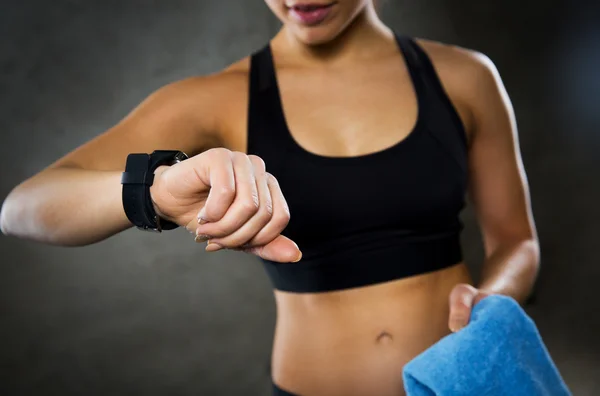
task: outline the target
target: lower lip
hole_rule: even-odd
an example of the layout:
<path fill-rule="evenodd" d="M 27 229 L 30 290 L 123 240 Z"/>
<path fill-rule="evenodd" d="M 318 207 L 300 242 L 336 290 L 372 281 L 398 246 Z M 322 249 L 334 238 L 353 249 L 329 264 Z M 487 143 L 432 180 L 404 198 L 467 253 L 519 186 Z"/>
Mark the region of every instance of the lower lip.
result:
<path fill-rule="evenodd" d="M 331 12 L 332 6 L 318 8 L 310 11 L 303 11 L 293 8 L 290 9 L 290 12 L 293 18 L 302 23 L 306 25 L 313 26 L 321 23 L 328 17 Z"/>

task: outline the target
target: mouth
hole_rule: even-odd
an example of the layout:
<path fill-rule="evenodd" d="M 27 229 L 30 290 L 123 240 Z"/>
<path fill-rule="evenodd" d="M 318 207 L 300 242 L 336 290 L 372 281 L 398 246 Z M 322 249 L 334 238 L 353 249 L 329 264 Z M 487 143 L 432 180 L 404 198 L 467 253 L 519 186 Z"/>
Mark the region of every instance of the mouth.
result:
<path fill-rule="evenodd" d="M 291 15 L 299 22 L 305 25 L 312 26 L 318 25 L 326 20 L 330 13 L 332 8 L 337 3 L 335 2 L 325 4 L 313 3 L 298 3 L 291 5 L 286 5 Z"/>
<path fill-rule="evenodd" d="M 304 12 L 308 12 L 315 11 L 321 9 L 329 8 L 335 4 L 335 2 L 331 2 L 331 3 L 322 4 L 314 3 L 298 3 L 291 5 L 287 5 L 287 8 L 290 9 L 297 11 Z"/>

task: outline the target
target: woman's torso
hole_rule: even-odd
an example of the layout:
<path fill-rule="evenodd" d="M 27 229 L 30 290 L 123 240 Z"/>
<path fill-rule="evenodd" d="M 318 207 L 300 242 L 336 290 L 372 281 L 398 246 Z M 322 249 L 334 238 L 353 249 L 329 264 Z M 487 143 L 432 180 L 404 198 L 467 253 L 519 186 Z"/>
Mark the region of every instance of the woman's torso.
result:
<path fill-rule="evenodd" d="M 402 367 L 409 360 L 448 333 L 448 295 L 457 283 L 472 282 L 464 264 L 459 262 L 441 270 L 354 289 L 319 293 L 275 292 L 278 313 L 273 354 L 273 381 L 281 387 L 302 395 L 402 395 Z M 368 62 L 356 62 L 351 65 L 301 67 L 278 59 L 277 72 L 282 105 L 289 131 L 297 145 L 306 152 L 325 157 L 359 157 L 383 151 L 403 141 L 413 132 L 419 112 L 414 86 L 405 63 L 391 37 L 388 45 L 381 48 L 381 55 Z M 245 59 L 227 70 L 223 76 L 223 89 L 228 98 L 220 124 L 220 136 L 223 146 L 235 151 L 248 152 L 248 80 L 250 61 Z M 419 41 L 433 61 L 442 83 L 464 126 L 468 138 L 471 128 L 468 102 L 456 87 L 461 84 L 449 51 L 444 45 Z M 352 216 L 361 217 L 361 209 L 357 207 Z M 365 183 L 356 180 L 357 190 Z M 402 265 L 403 257 L 397 257 L 397 264 Z"/>

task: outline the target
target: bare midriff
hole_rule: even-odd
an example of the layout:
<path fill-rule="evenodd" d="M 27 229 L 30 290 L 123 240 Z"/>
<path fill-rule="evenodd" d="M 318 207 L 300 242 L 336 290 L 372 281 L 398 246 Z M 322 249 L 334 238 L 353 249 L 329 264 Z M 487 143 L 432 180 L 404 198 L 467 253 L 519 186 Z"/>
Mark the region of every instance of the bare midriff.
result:
<path fill-rule="evenodd" d="M 414 357 L 448 334 L 449 295 L 453 287 L 460 283 L 473 283 L 464 262 L 439 271 L 371 286 L 339 291 L 322 293 L 300 294 L 275 291 L 278 314 L 273 351 L 273 381 L 281 388 L 303 396 L 363 396 L 367 395 L 390 396 L 403 396 L 402 367 Z"/>

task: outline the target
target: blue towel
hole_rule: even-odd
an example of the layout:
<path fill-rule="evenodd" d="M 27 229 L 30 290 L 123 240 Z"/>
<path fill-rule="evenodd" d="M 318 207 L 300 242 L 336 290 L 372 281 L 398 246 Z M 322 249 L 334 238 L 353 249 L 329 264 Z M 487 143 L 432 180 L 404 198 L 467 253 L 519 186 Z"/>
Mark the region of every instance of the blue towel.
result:
<path fill-rule="evenodd" d="M 482 396 L 486 395 L 497 396 L 556 396 L 571 395 L 552 360 L 534 323 L 514 299 L 505 296 L 493 295 L 482 300 L 474 307 L 469 325 L 458 332 L 444 338 L 405 365 L 403 372 L 405 388 L 408 396 L 456 396 L 469 395 Z"/>

